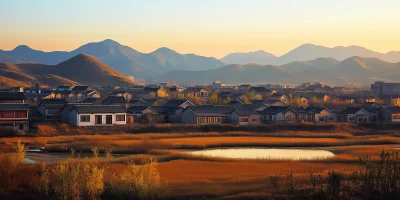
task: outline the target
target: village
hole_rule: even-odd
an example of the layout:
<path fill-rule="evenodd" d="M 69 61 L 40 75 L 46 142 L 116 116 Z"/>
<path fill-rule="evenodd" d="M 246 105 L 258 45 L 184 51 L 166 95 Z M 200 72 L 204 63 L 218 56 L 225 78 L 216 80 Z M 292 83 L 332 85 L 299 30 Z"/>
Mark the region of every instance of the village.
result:
<path fill-rule="evenodd" d="M 253 125 L 277 123 L 353 123 L 393 123 L 400 122 L 400 83 L 394 83 L 376 82 L 371 85 L 371 90 L 354 87 L 332 87 L 319 83 L 304 83 L 295 87 L 291 87 L 280 85 L 271 85 L 255 86 L 249 85 L 229 86 L 217 81 L 209 85 L 186 87 L 181 87 L 171 83 L 164 83 L 141 86 L 134 86 L 126 88 L 115 87 L 63 86 L 55 88 L 41 88 L 38 84 L 29 88 L 16 87 L 0 92 L 0 127 L 20 132 L 26 132 L 38 124 L 49 123 L 64 123 L 76 126 L 91 126 L 149 124 L 195 124 L 199 125 L 216 124 Z"/>

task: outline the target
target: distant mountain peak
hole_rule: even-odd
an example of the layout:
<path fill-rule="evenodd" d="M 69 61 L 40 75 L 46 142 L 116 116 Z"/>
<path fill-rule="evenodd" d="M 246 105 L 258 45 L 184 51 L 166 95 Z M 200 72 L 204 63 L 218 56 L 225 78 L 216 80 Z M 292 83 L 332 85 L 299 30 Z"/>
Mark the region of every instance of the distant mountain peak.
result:
<path fill-rule="evenodd" d="M 17 46 L 17 47 L 12 50 L 14 51 L 20 51 L 33 50 L 33 49 L 26 45 L 21 45 Z"/>
<path fill-rule="evenodd" d="M 169 48 L 165 47 L 160 47 L 162 48 L 159 48 L 153 52 L 151 53 L 177 53 L 177 52 Z"/>
<path fill-rule="evenodd" d="M 102 43 L 110 45 L 119 45 L 121 44 L 116 41 L 111 39 L 106 39 L 100 42 L 101 43 Z"/>

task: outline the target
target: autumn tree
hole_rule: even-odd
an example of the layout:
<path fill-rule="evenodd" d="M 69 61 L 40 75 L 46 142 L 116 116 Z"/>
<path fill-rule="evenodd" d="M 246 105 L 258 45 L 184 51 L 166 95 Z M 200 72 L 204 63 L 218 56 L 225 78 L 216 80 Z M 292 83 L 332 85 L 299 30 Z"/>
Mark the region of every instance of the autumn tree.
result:
<path fill-rule="evenodd" d="M 229 104 L 231 101 L 230 97 L 228 97 L 223 100 L 223 104 Z"/>
<path fill-rule="evenodd" d="M 255 99 L 255 94 L 251 92 L 247 92 L 249 93 L 246 93 L 246 96 L 249 101 L 251 101 L 255 100 L 254 97 Z"/>
<path fill-rule="evenodd" d="M 251 104 L 251 103 L 247 97 L 246 96 L 242 96 L 240 99 L 243 104 Z"/>
<path fill-rule="evenodd" d="M 299 106 L 297 107 L 302 106 L 301 99 L 300 97 L 296 96 L 297 97 L 292 98 L 290 102 L 290 105 L 295 106 Z"/>
<path fill-rule="evenodd" d="M 201 103 L 200 98 L 198 96 L 194 96 L 190 101 L 196 105 L 200 105 Z"/>
<path fill-rule="evenodd" d="M 209 99 L 209 103 L 213 105 L 215 105 L 219 103 L 218 95 L 215 91 L 210 97 Z"/>

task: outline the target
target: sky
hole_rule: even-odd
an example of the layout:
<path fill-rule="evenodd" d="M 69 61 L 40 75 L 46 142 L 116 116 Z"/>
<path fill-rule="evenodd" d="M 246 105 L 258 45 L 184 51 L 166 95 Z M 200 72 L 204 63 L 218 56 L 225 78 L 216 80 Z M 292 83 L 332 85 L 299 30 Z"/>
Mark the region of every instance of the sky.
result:
<path fill-rule="evenodd" d="M 27 45 L 34 49 L 48 51 L 63 50 L 70 51 L 86 43 L 112 39 L 141 52 L 148 53 L 162 47 L 168 47 L 180 53 L 192 53 L 219 58 L 233 52 L 245 52 L 262 50 L 279 56 L 302 44 L 309 43 L 330 47 L 341 46 L 359 45 L 378 52 L 385 53 L 392 50 L 400 50 L 400 0 L 269 0 L 113 0 L 0 0 L 0 49 L 10 50 L 21 44 Z"/>

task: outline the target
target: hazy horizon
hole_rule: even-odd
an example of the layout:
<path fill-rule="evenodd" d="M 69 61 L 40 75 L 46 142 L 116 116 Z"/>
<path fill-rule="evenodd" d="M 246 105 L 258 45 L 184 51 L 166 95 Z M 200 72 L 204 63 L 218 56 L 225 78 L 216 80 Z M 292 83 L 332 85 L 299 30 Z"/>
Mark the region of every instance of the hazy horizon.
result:
<path fill-rule="evenodd" d="M 400 1 L 347 1 L 323 2 L 312 0 L 298 2 L 288 1 L 269 1 L 253 0 L 242 2 L 225 0 L 216 2 L 210 0 L 202 1 L 190 0 L 192 1 L 175 0 L 166 2 L 150 1 L 120 1 L 116 3 L 104 0 L 96 1 L 53 1 L 45 0 L 37 2 L 29 1 L 11 1 L 7 0 L 2 3 L 2 11 L 0 15 L 0 20 L 2 24 L 2 37 L 0 37 L 0 47 L 4 50 L 10 50 L 21 44 L 25 44 L 32 48 L 47 51 L 70 51 L 86 43 L 111 39 L 145 53 L 151 52 L 160 47 L 168 47 L 180 53 L 192 53 L 219 58 L 233 52 L 246 52 L 262 50 L 279 56 L 303 44 L 310 43 L 328 47 L 357 45 L 382 53 L 399 50 L 400 42 L 400 28 L 394 25 L 400 23 L 400 13 L 396 11 L 400 5 Z"/>

